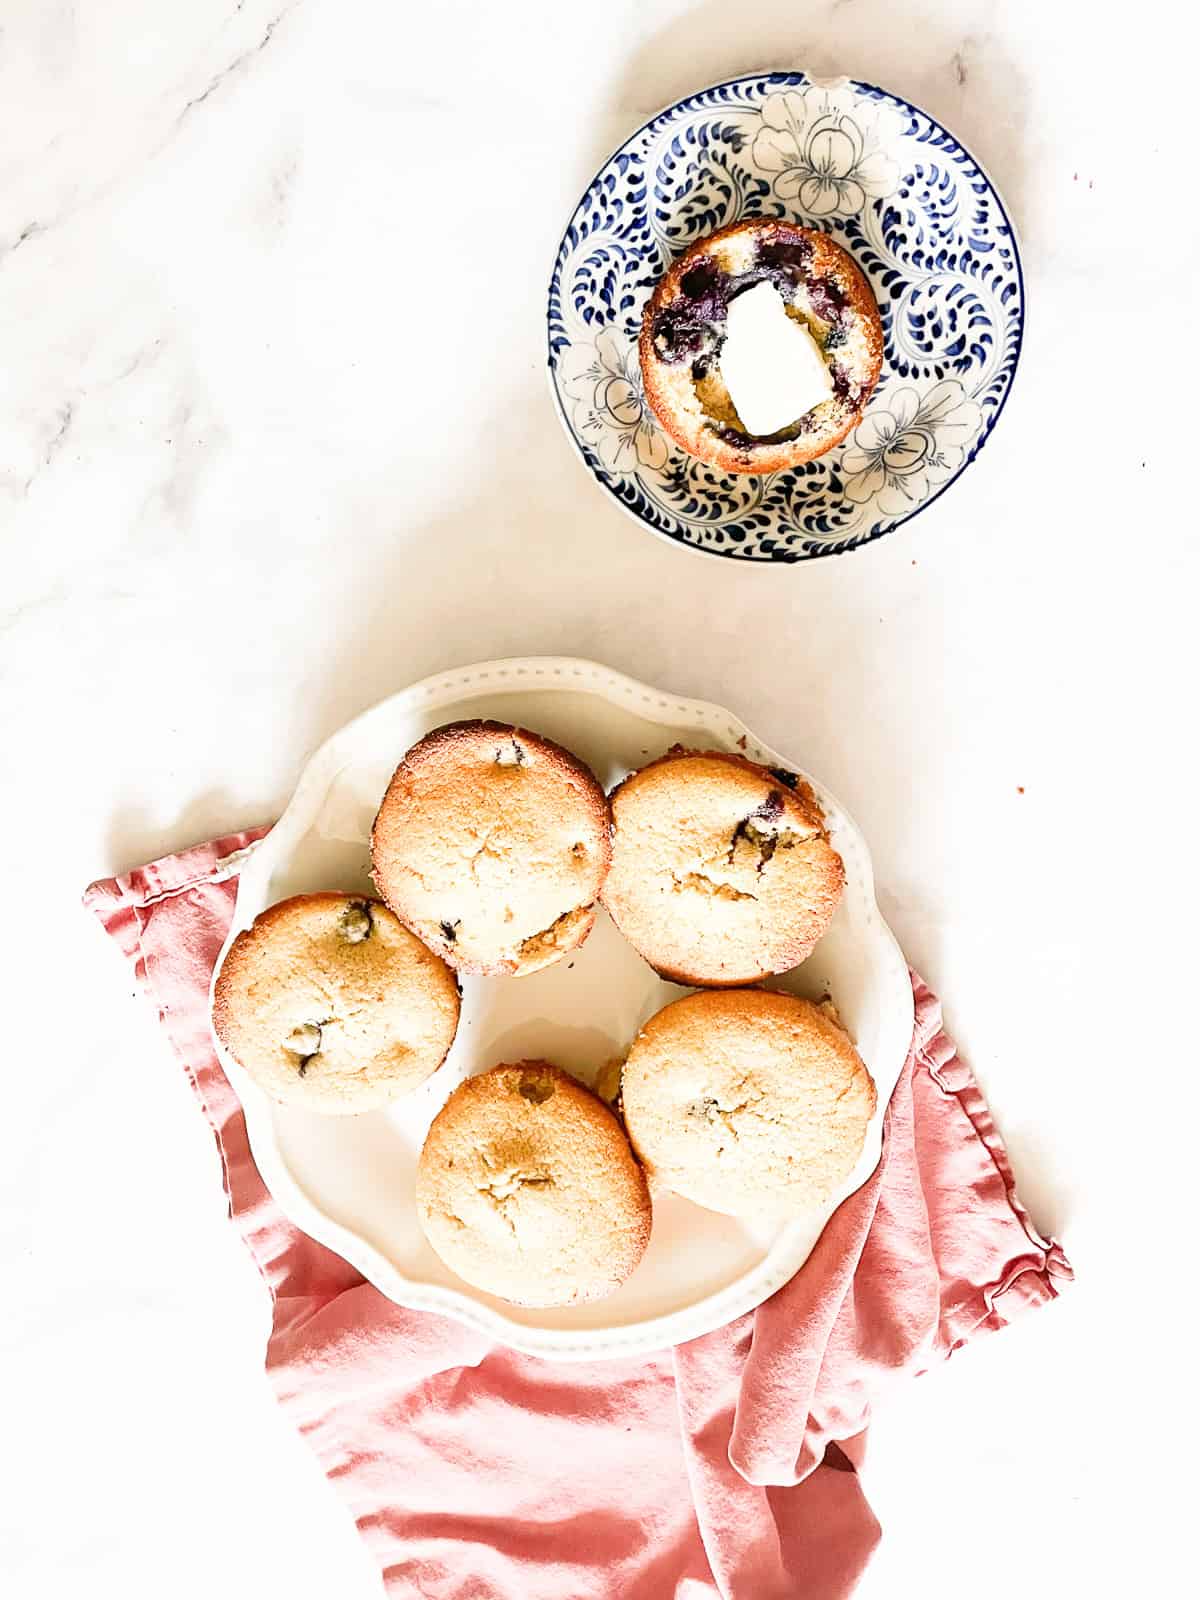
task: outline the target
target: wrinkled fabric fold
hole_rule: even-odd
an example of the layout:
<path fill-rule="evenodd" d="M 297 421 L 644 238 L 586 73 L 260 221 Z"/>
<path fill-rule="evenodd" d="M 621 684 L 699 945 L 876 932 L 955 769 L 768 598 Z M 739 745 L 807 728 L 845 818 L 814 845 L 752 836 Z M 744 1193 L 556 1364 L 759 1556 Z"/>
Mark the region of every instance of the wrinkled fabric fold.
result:
<path fill-rule="evenodd" d="M 839 1600 L 852 1592 L 881 1535 L 857 1475 L 870 1417 L 894 1385 L 1057 1294 L 1072 1272 L 1058 1244 L 1039 1235 L 1016 1193 L 1007 1155 L 974 1079 L 944 1032 L 937 997 L 914 975 L 916 1018 L 912 1048 L 886 1114 L 882 1160 L 871 1179 L 836 1211 L 803 1269 L 755 1313 L 667 1353 L 600 1363 L 551 1363 L 517 1354 L 450 1320 L 394 1306 L 344 1261 L 293 1227 L 276 1206 L 253 1165 L 240 1106 L 213 1053 L 207 1015 L 210 975 L 230 923 L 240 864 L 265 829 L 230 835 L 91 886 L 84 898 L 134 971 L 191 1083 L 218 1143 L 229 1212 L 260 1270 L 274 1306 L 265 1367 L 281 1406 L 310 1444 L 378 1562 L 387 1595 L 411 1600 L 779 1600 Z"/>

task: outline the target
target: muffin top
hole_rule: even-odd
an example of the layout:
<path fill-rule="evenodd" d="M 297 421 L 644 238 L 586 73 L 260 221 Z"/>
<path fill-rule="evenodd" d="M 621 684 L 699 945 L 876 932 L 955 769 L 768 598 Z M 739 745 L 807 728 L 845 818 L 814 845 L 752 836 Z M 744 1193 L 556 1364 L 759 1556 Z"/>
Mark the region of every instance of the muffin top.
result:
<path fill-rule="evenodd" d="M 662 976 L 686 984 L 733 986 L 786 970 L 805 960 L 831 920 L 844 885 L 844 868 L 827 835 L 821 811 L 810 789 L 794 775 L 721 752 L 688 752 L 677 748 L 620 783 L 611 798 L 614 831 L 612 865 L 604 891 L 604 903 L 625 937 Z"/>
<path fill-rule="evenodd" d="M 629 1136 L 655 1187 L 667 1188 L 712 1210 L 742 1216 L 796 1213 L 821 1206 L 855 1167 L 876 1102 L 874 1083 L 844 1030 L 818 1006 L 793 996 L 758 990 L 696 993 L 669 1004 L 650 1019 L 634 1041 L 622 1074 L 623 1111 Z"/>
<path fill-rule="evenodd" d="M 380 902 L 359 896 L 319 893 L 297 896 L 267 908 L 231 945 L 214 986 L 213 1026 L 220 1041 L 242 1068 L 274 1099 L 323 1113 L 357 1113 L 375 1108 L 418 1086 L 442 1064 L 456 1033 L 460 996 L 455 975 Z"/>
<path fill-rule="evenodd" d="M 526 729 L 491 721 L 453 723 L 430 733 L 409 750 L 393 776 L 376 817 L 371 840 L 374 878 L 385 900 L 411 929 L 461 971 L 495 975 L 533 973 L 578 947 L 592 927 L 611 853 L 608 805 L 602 790 L 587 768 L 566 750 Z"/>
<path fill-rule="evenodd" d="M 598 1098 L 557 1067 L 539 1060 L 500 1065 L 458 1086 L 434 1121 L 420 1156 L 417 1180 L 417 1211 L 428 1241 L 447 1266 L 476 1288 L 526 1307 L 561 1306 L 599 1298 L 614 1291 L 636 1267 L 649 1240 L 651 1209 L 647 1183 L 617 1120 Z"/>
<path fill-rule="evenodd" d="M 768 473 L 810 461 L 839 443 L 857 422 L 879 378 L 883 352 L 882 322 L 871 288 L 852 258 L 831 236 L 781 219 L 744 218 L 698 241 L 679 257 L 657 285 L 645 310 L 639 348 L 646 398 L 664 430 L 690 453 L 728 472 Z M 737 412 L 721 367 L 731 303 L 763 283 L 776 290 L 786 316 L 809 335 L 827 375 L 828 396 L 771 435 L 751 434 Z"/>

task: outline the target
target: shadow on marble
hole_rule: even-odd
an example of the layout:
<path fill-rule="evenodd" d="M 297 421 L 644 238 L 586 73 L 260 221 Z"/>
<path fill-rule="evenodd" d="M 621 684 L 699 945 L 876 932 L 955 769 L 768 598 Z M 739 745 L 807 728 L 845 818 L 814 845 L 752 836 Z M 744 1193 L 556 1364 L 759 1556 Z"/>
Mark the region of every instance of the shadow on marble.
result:
<path fill-rule="evenodd" d="M 919 889 L 908 883 L 897 889 L 879 881 L 877 873 L 876 898 L 887 923 L 899 942 L 910 965 L 938 992 L 942 972 L 943 934 L 935 908 Z"/>
<path fill-rule="evenodd" d="M 182 809 L 174 820 L 166 822 L 137 804 L 130 804 L 118 809 L 110 820 L 106 842 L 106 862 L 96 875 L 125 873 L 135 867 L 216 837 L 272 820 L 267 816 L 245 816 L 243 807 L 226 788 L 214 786 L 199 794 Z"/>
<path fill-rule="evenodd" d="M 969 1019 L 956 1014 L 954 992 L 946 990 L 944 962 L 945 940 L 935 904 L 910 882 L 896 892 L 877 881 L 876 893 L 884 917 L 898 939 L 913 969 L 918 972 L 942 999 L 945 1026 L 990 1104 L 988 1073 L 973 1057 L 969 1042 L 971 1036 Z M 1015 1119 L 1010 1123 L 993 1109 L 993 1115 L 1009 1156 L 1019 1194 L 1039 1231 L 1061 1240 L 1074 1215 L 1073 1197 L 1065 1187 L 1061 1174 L 1061 1163 L 1052 1147 L 1033 1124 Z"/>
<path fill-rule="evenodd" d="M 1076 1198 L 1064 1174 L 1063 1150 L 1056 1147 L 1041 1131 L 1029 1122 L 996 1117 L 999 1132 L 1007 1150 L 1016 1181 L 1017 1192 L 1027 1208 L 1035 1225 L 1043 1234 L 1062 1240 L 1068 1236 L 1077 1212 Z"/>

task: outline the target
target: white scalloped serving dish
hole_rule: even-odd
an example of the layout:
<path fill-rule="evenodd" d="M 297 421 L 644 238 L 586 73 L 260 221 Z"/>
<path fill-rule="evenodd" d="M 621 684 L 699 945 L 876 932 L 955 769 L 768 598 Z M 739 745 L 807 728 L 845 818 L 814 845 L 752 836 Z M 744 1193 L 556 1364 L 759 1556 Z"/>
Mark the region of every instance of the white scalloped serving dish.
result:
<path fill-rule="evenodd" d="M 421 1235 L 413 1202 L 416 1161 L 430 1121 L 458 1081 L 502 1061 L 534 1056 L 551 1059 L 590 1084 L 604 1063 L 625 1050 L 642 1022 L 682 990 L 659 979 L 602 914 L 592 935 L 575 957 L 522 979 L 464 978 L 461 1028 L 447 1062 L 423 1087 L 385 1110 L 354 1117 L 320 1117 L 272 1102 L 217 1044 L 222 1064 L 243 1104 L 255 1159 L 272 1194 L 293 1222 L 350 1262 L 386 1295 L 404 1306 L 451 1316 L 525 1352 L 558 1359 L 606 1358 L 663 1348 L 708 1332 L 758 1305 L 799 1270 L 836 1205 L 868 1179 L 880 1158 L 882 1118 L 912 1037 L 913 1003 L 906 963 L 876 904 L 869 853 L 859 830 L 834 797 L 806 773 L 820 799 L 847 872 L 847 888 L 830 929 L 808 961 L 778 984 L 815 998 L 830 993 L 876 1082 L 880 1104 L 858 1166 L 824 1210 L 783 1223 L 741 1223 L 668 1195 L 656 1199 L 650 1247 L 636 1272 L 616 1294 L 600 1302 L 558 1310 L 523 1310 L 476 1291 L 445 1268 Z M 452 720 L 479 716 L 519 722 L 560 742 L 586 760 L 606 788 L 674 743 L 743 751 L 755 760 L 800 770 L 790 756 L 768 749 L 728 710 L 662 693 L 596 664 L 569 659 L 533 658 L 481 664 L 416 683 L 361 715 L 329 740 L 310 760 L 281 819 L 243 864 L 229 943 L 265 907 L 292 893 L 321 889 L 369 892 L 368 832 L 386 783 L 405 750 L 429 729 Z"/>

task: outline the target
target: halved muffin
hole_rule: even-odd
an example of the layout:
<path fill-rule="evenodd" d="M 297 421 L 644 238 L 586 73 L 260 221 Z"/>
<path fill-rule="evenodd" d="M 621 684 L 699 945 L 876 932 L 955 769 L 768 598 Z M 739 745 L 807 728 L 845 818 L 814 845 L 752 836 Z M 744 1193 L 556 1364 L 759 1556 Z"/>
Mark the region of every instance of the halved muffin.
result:
<path fill-rule="evenodd" d="M 696 242 L 676 260 L 656 286 L 644 314 L 639 351 L 646 398 L 663 429 L 689 453 L 723 470 L 736 473 L 769 473 L 810 461 L 838 444 L 857 423 L 880 375 L 883 350 L 882 322 L 872 291 L 851 256 L 829 235 L 777 218 L 744 218 Z M 771 432 L 753 433 L 749 427 L 765 424 L 740 417 L 730 385 L 747 399 L 753 394 Z M 731 336 L 731 310 L 748 331 L 739 331 L 736 353 Z M 804 408 L 788 416 L 787 395 Z M 781 367 L 789 362 L 794 370 L 790 384 Z"/>

